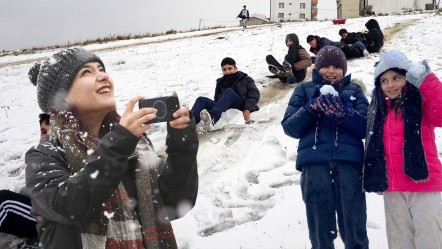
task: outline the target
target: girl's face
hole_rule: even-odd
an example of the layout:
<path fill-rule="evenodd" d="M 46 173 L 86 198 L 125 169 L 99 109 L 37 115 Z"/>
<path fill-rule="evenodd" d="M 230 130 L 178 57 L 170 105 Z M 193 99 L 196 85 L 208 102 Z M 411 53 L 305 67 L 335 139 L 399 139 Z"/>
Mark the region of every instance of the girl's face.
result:
<path fill-rule="evenodd" d="M 91 62 L 84 65 L 75 76 L 71 87 L 65 99 L 67 104 L 77 112 L 82 113 L 87 113 L 102 112 L 107 113 L 115 107 L 113 82 L 99 62 Z"/>
<path fill-rule="evenodd" d="M 404 75 L 401 74 L 391 70 L 387 71 L 381 75 L 380 79 L 380 83 L 381 89 L 386 97 L 390 98 L 391 99 L 395 99 L 400 96 L 401 93 L 406 84 L 406 80 Z"/>
<path fill-rule="evenodd" d="M 286 45 L 288 47 L 290 47 L 293 43 L 294 42 L 290 39 L 288 39 Z"/>
<path fill-rule="evenodd" d="M 343 69 L 331 65 L 329 66 L 320 68 L 319 72 L 323 78 L 325 80 L 333 84 L 337 82 L 342 80 L 344 76 L 343 73 Z"/>

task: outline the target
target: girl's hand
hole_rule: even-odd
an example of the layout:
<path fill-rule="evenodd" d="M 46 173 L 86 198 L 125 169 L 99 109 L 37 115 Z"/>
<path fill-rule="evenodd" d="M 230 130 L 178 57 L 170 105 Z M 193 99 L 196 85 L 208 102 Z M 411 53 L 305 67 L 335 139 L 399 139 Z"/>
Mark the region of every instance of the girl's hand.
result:
<path fill-rule="evenodd" d="M 119 124 L 125 128 L 135 136 L 138 137 L 151 128 L 151 124 L 143 124 L 155 118 L 157 111 L 155 108 L 142 108 L 136 111 L 133 110 L 136 103 L 145 97 L 138 96 L 131 99 L 128 104 L 120 120 Z"/>
<path fill-rule="evenodd" d="M 181 106 L 180 109 L 173 113 L 174 120 L 170 121 L 169 124 L 172 128 L 180 129 L 188 127 L 191 121 L 191 119 L 189 116 L 189 110 L 187 107 Z"/>

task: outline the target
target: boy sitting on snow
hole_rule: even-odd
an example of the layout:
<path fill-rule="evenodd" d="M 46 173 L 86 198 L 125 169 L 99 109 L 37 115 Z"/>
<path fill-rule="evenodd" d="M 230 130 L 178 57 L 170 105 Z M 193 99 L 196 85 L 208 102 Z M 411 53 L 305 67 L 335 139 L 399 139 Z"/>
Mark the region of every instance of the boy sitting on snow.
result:
<path fill-rule="evenodd" d="M 307 51 L 299 44 L 299 40 L 297 35 L 293 33 L 287 35 L 285 41 L 286 45 L 289 49 L 287 54 L 284 59 L 283 66 L 271 55 L 267 55 L 266 60 L 269 65 L 269 70 L 278 78 L 284 83 L 292 84 L 296 82 L 300 82 L 305 79 L 307 70 L 312 64 L 311 58 Z"/>
<path fill-rule="evenodd" d="M 197 98 L 191 110 L 197 124 L 202 120 L 204 123 L 203 130 L 208 131 L 213 130 L 213 126 L 220 118 L 222 113 L 232 108 L 242 111 L 246 123 L 250 120 L 250 113 L 259 110 L 257 104 L 260 98 L 260 93 L 253 79 L 246 74 L 237 69 L 235 60 L 229 57 L 227 57 L 222 60 L 221 65 L 223 77 L 217 79 L 215 91 L 214 100 L 201 96 Z"/>

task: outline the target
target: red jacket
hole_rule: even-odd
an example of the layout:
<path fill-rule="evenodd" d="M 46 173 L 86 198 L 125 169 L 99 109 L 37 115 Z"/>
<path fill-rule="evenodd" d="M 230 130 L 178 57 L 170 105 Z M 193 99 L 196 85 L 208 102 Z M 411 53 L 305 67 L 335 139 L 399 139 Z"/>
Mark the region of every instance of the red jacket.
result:
<path fill-rule="evenodd" d="M 434 131 L 435 127 L 442 127 L 442 84 L 438 78 L 431 72 L 425 79 L 419 89 L 423 96 L 422 115 L 422 141 L 425 155 L 429 171 L 429 181 L 415 183 L 405 174 L 403 169 L 404 121 L 401 117 L 396 115 L 392 109 L 389 110 L 383 128 L 384 147 L 387 169 L 387 175 L 389 183 L 388 191 L 413 192 L 437 192 L 442 191 L 442 165 L 438 158 L 438 154 L 435 139 L 435 135 Z"/>

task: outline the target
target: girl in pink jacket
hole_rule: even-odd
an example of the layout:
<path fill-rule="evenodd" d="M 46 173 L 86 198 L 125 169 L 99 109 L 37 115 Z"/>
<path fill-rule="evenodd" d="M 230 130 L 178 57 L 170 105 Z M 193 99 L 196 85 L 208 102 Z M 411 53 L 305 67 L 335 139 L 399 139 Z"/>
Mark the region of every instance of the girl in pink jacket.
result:
<path fill-rule="evenodd" d="M 442 180 L 442 166 L 438 158 L 434 131 L 435 127 L 442 127 L 442 85 L 439 79 L 433 74 L 425 61 L 418 63 L 412 63 L 399 50 L 391 50 L 382 54 L 380 60 L 375 69 L 375 87 L 372 94 L 372 99 L 368 110 L 367 123 L 367 133 L 365 143 L 364 174 L 364 189 L 368 192 L 374 192 L 383 193 L 388 243 L 390 249 L 438 249 L 442 248 L 442 207 L 441 202 Z"/>

